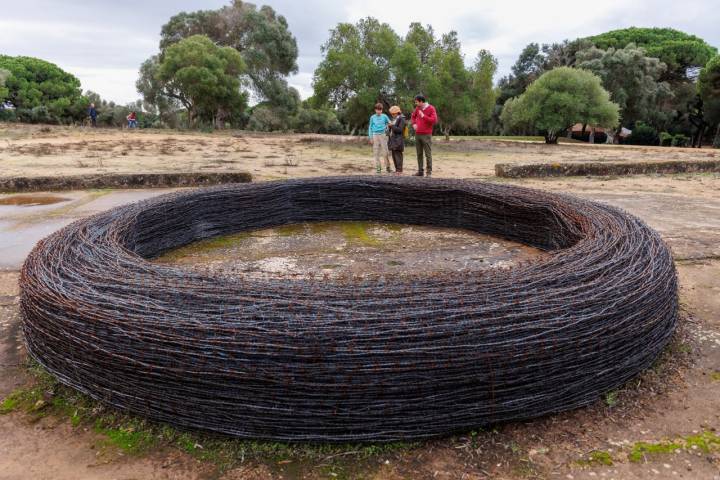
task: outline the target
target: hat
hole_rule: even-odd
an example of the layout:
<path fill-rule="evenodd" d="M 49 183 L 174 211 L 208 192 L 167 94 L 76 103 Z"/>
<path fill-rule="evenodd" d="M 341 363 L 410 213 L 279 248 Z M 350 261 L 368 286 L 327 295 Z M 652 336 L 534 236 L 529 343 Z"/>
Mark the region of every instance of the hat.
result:
<path fill-rule="evenodd" d="M 389 111 L 391 114 L 400 113 L 401 111 L 400 107 L 396 105 L 390 107 Z"/>

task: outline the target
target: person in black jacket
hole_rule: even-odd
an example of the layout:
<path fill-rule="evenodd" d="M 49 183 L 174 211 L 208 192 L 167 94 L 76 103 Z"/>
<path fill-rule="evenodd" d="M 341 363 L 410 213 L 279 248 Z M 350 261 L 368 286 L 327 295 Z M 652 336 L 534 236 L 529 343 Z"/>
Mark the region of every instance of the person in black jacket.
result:
<path fill-rule="evenodd" d="M 388 148 L 391 152 L 396 173 L 401 176 L 403 169 L 404 135 L 406 124 L 406 120 L 402 114 L 401 109 L 397 106 L 392 106 L 389 110 L 392 117 L 392 120 L 388 127 L 389 133 L 388 144 Z"/>

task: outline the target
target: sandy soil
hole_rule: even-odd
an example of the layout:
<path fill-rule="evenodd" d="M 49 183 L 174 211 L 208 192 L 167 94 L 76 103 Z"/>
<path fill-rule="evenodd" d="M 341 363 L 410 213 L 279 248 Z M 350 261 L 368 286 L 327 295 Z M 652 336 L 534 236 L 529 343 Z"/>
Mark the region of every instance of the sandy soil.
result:
<path fill-rule="evenodd" d="M 291 478 L 448 479 L 640 479 L 649 478 L 720 479 L 720 454 L 716 445 L 707 452 L 691 448 L 672 453 L 647 456 L 637 463 L 627 458 L 636 443 L 686 439 L 706 431 L 717 435 L 720 423 L 720 174 L 611 178 L 581 178 L 512 181 L 518 184 L 559 192 L 566 192 L 618 206 L 640 217 L 660 232 L 673 250 L 680 278 L 684 321 L 682 331 L 666 359 L 618 394 L 617 398 L 600 400 L 592 407 L 537 420 L 498 426 L 494 429 L 439 440 L 361 461 L 350 456 L 341 461 L 342 469 L 329 472 L 326 465 L 339 459 L 287 464 L 249 462 L 226 473 L 174 449 L 164 448 L 138 457 L 103 446 L 101 435 L 51 418 L 33 423 L 19 412 L 0 416 L 0 479 L 50 478 L 55 479 L 155 478 L 240 479 Z M 361 172 L 336 170 L 346 164 L 370 168 L 365 145 L 305 141 L 300 137 L 235 137 L 223 134 L 203 135 L 70 131 L 0 128 L 0 161 L 17 175 L 91 171 L 95 168 L 201 168 L 203 155 L 234 162 L 233 168 L 250 170 L 262 179 L 290 177 Z M 490 238 L 459 232 L 365 224 L 348 229 L 336 224 L 315 231 L 308 227 L 258 232 L 249 236 L 178 252 L 165 260 L 189 265 L 247 270 L 249 274 L 287 275 L 361 273 L 356 264 L 368 261 L 373 270 L 385 268 L 390 273 L 410 267 L 429 273 L 443 269 L 449 259 L 467 268 L 495 268 L 494 261 L 518 262 L 534 253 Z M 651 156 L 665 159 L 673 155 L 708 155 L 716 152 L 579 146 L 509 145 L 480 142 L 484 149 L 438 148 L 436 174 L 465 177 L 490 175 L 494 164 L 511 157 L 522 162 L 553 158 L 597 160 Z M 0 399 L 28 380 L 22 365 L 25 358 L 19 325 L 17 267 L 0 272 Z M 116 203 L 110 195 L 88 200 L 88 192 L 63 192 L 62 213 L 55 215 L 50 205 L 23 207 L 13 204 L 15 219 L 38 227 L 61 218 L 77 218 Z M 103 167 L 77 165 L 95 141 L 140 146 L 140 140 L 149 142 L 142 153 L 103 157 Z M 75 143 L 88 141 L 81 149 L 58 147 L 57 154 L 17 153 L 17 149 L 44 143 Z M 279 155 L 273 161 L 284 162 L 288 144 L 301 153 L 296 168 L 265 164 L 268 155 Z M 586 459 L 600 450 L 612 458 L 612 466 Z M 183 147 L 167 155 L 158 152 L 166 142 Z M 193 150 L 198 140 L 207 142 L 203 149 Z M 12 196 L 0 196 L 0 202 L 13 203 Z M 220 157 L 220 149 L 231 150 Z M 466 253 L 469 244 L 474 254 Z"/>
<path fill-rule="evenodd" d="M 363 137 L 267 134 L 256 134 L 248 132 L 220 132 L 212 134 L 186 133 L 147 130 L 137 131 L 59 127 L 22 126 L 0 123 L 0 177 L 107 173 L 195 172 L 248 171 L 260 180 L 310 176 L 374 173 L 371 148 Z M 434 175 L 453 177 L 481 177 L 494 175 L 494 165 L 498 163 L 552 163 L 556 162 L 698 160 L 720 157 L 718 151 L 674 148 L 589 145 L 578 143 L 550 146 L 539 143 L 462 139 L 445 142 L 440 136 L 434 139 Z M 413 146 L 406 151 L 405 171 L 411 173 L 416 170 Z"/>

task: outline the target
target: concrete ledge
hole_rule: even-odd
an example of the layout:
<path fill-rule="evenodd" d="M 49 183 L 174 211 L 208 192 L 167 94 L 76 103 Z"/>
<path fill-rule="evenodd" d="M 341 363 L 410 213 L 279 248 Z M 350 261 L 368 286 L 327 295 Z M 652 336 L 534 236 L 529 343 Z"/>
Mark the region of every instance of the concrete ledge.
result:
<path fill-rule="evenodd" d="M 691 161 L 637 162 L 629 163 L 621 163 L 617 162 L 607 163 L 594 162 L 584 163 L 523 164 L 495 164 L 495 176 L 509 178 L 550 177 L 575 176 L 600 176 L 623 175 L 654 174 L 694 173 L 705 172 L 720 172 L 720 160 L 701 160 Z"/>
<path fill-rule="evenodd" d="M 134 174 L 106 174 L 63 176 L 21 177 L 0 178 L 0 192 L 23 192 L 94 189 L 101 188 L 162 188 L 204 186 L 231 183 L 246 183 L 252 181 L 252 174 L 245 172 L 215 172 L 211 173 L 156 173 Z"/>

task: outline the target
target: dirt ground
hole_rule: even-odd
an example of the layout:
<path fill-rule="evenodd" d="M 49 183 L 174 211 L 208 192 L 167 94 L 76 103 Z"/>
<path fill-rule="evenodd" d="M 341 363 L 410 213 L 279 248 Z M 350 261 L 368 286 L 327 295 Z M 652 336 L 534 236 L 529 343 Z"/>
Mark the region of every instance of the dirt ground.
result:
<path fill-rule="evenodd" d="M 234 131 L 210 134 L 169 132 L 160 130 L 136 131 L 66 127 L 43 127 L 0 123 L 0 176 L 76 175 L 102 173 L 218 172 L 225 171 L 248 171 L 258 180 L 280 179 L 311 176 L 374 173 L 371 148 L 366 139 L 359 137 L 308 135 L 260 134 Z M 494 175 L 494 165 L 498 163 L 528 163 L 693 160 L 720 158 L 720 152 L 709 150 L 601 145 L 575 143 L 550 146 L 539 143 L 481 140 L 465 137 L 447 142 L 437 136 L 434 149 L 438 161 L 434 165 L 435 176 L 458 177 L 484 177 Z M 415 171 L 414 147 L 410 146 L 406 152 L 405 171 L 411 173 Z"/>
<path fill-rule="evenodd" d="M 572 194 L 618 206 L 640 217 L 660 232 L 673 251 L 680 279 L 683 324 L 672 346 L 658 364 L 623 389 L 610 394 L 588 408 L 526 422 L 506 424 L 359 459 L 350 451 L 310 461 L 294 460 L 248 461 L 228 472 L 172 447 L 159 448 L 142 455 L 129 455 L 118 449 L 100 448 L 104 437 L 90 428 L 74 427 L 66 420 L 47 418 L 35 421 L 19 411 L 0 416 L 0 479 L 262 479 L 269 478 L 470 479 L 720 479 L 720 245 L 720 174 L 686 175 L 501 181 Z M 205 167 L 250 170 L 259 180 L 314 175 L 370 173 L 369 147 L 346 141 L 319 141 L 303 136 L 254 136 L 228 133 L 207 135 L 144 132 L 84 131 L 56 128 L 0 126 L 0 175 L 58 174 L 97 171 L 184 169 Z M 290 226 L 219 239 L 173 251 L 157 261 L 252 276 L 361 275 L 369 271 L 392 276 L 411 269 L 428 273 L 460 269 L 506 268 L 541 254 L 530 248 L 462 231 L 356 222 L 340 224 Z M 498 181 L 492 174 L 494 163 L 546 161 L 550 158 L 579 161 L 668 159 L 719 155 L 716 151 L 567 145 L 553 146 L 465 140 L 436 148 L 436 175 Z M 122 202 L 159 193 L 146 191 L 134 193 L 63 192 L 64 203 L 44 203 L 31 195 L 0 195 L 0 244 L 18 236 L 17 223 L 37 230 L 80 217 Z M 28 381 L 18 308 L 18 258 L 0 271 L 0 399 Z"/>

